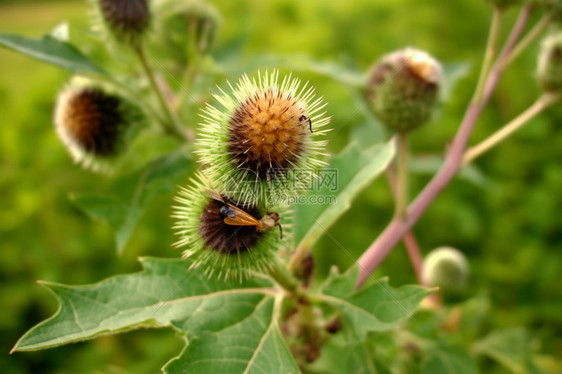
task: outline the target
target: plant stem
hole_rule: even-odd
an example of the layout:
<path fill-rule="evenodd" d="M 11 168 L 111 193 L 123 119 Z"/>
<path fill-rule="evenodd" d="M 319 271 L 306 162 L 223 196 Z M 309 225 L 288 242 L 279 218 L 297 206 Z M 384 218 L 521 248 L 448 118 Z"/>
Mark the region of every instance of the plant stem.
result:
<path fill-rule="evenodd" d="M 454 139 L 449 152 L 442 167 L 434 177 L 429 182 L 412 203 L 407 211 L 407 219 L 405 220 L 394 218 L 384 230 L 381 234 L 363 254 L 358 261 L 360 272 L 356 287 L 360 287 L 377 267 L 396 245 L 401 239 L 412 227 L 422 214 L 441 191 L 450 181 L 459 169 L 462 155 L 476 121 L 481 111 L 481 106 L 471 103 L 468 108 L 464 118 Z"/>
<path fill-rule="evenodd" d="M 282 265 L 278 263 L 268 269 L 269 274 L 282 288 L 291 293 L 295 293 L 299 288 L 299 283 L 297 279 L 289 272 L 287 268 Z"/>
<path fill-rule="evenodd" d="M 502 64 L 502 68 L 508 65 L 520 55 L 540 34 L 543 30 L 547 27 L 551 20 L 550 14 L 545 14 L 539 21 L 525 36 L 511 51 L 504 60 Z"/>
<path fill-rule="evenodd" d="M 522 33 L 527 22 L 532 8 L 530 4 L 526 4 L 521 11 L 519 16 L 514 25 L 500 54 L 489 75 L 485 85 L 481 105 L 483 106 L 487 103 L 494 89 L 497 84 L 505 66 L 504 61 L 507 56 L 513 48 Z"/>
<path fill-rule="evenodd" d="M 482 100 L 485 85 L 496 51 L 499 32 L 501 21 L 502 10 L 498 7 L 494 7 L 493 15 L 484 58 L 479 78 L 473 99 L 473 101 L 477 103 Z"/>
<path fill-rule="evenodd" d="M 403 243 L 406 248 L 412 267 L 413 268 L 419 283 L 423 285 L 422 273 L 423 261 L 423 257 L 420 249 L 417 243 L 415 236 L 412 231 L 408 231 L 403 238 Z M 396 171 L 392 168 L 387 168 L 387 177 L 390 187 L 392 194 L 396 200 L 396 189 L 397 185 L 396 178 Z"/>
<path fill-rule="evenodd" d="M 397 169 L 396 202 L 396 217 L 402 220 L 406 220 L 407 216 L 408 194 L 408 155 L 407 132 L 399 132 L 397 138 L 398 160 Z"/>
<path fill-rule="evenodd" d="M 544 93 L 526 110 L 510 122 L 481 142 L 476 145 L 469 148 L 465 153 L 462 160 L 463 165 L 469 164 L 472 161 L 502 141 L 526 124 L 530 120 L 556 101 L 559 97 L 553 93 Z"/>
<path fill-rule="evenodd" d="M 187 136 L 178 123 L 162 91 L 156 81 L 153 71 L 148 62 L 143 47 L 139 45 L 134 49 L 139 59 L 152 88 L 157 97 L 167 121 L 161 122 L 165 131 L 169 134 L 177 137 L 183 141 L 187 140 Z"/>
<path fill-rule="evenodd" d="M 464 117 L 454 138 L 452 144 L 442 167 L 423 189 L 407 210 L 407 219 L 404 221 L 394 218 L 383 231 L 363 254 L 358 261 L 360 272 L 359 277 L 356 283 L 356 288 L 360 287 L 400 240 L 413 226 L 422 214 L 442 190 L 450 181 L 460 168 L 463 153 L 475 124 L 484 106 L 489 99 L 502 73 L 501 62 L 509 52 L 521 33 L 528 18 L 531 6 L 526 6 L 522 11 L 511 32 L 498 60 L 490 72 L 484 84 L 484 89 L 480 100 L 473 100 L 477 96 L 476 92 L 465 113 Z M 489 49 L 493 43 L 488 43 Z M 490 52 L 486 51 L 485 56 Z"/>
<path fill-rule="evenodd" d="M 424 285 L 423 276 L 423 258 L 419 246 L 415 237 L 411 231 L 409 231 L 403 236 L 403 241 L 405 246 L 411 263 L 419 283 Z"/>

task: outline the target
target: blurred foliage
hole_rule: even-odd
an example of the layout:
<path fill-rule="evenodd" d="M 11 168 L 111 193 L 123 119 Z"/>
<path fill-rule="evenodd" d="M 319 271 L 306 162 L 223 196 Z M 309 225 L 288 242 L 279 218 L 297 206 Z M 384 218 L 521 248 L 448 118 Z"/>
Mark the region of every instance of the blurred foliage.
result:
<path fill-rule="evenodd" d="M 0 48 L 0 110 L 4 126 L 0 127 L 0 191 L 4 197 L 0 203 L 0 266 L 1 292 L 0 329 L 2 333 L 0 365 L 5 373 L 155 373 L 183 344 L 170 330 L 139 331 L 46 351 L 6 355 L 16 341 L 31 326 L 55 312 L 55 299 L 33 282 L 38 279 L 73 284 L 92 283 L 115 274 L 140 270 L 137 256 L 177 257 L 169 216 L 173 192 L 167 191 L 154 198 L 120 257 L 116 255 L 113 231 L 105 224 L 92 221 L 74 206 L 68 196 L 110 190 L 114 182 L 75 167 L 53 131 L 52 110 L 56 95 L 68 78 L 68 73 Z M 562 120 L 562 110 L 556 107 L 535 119 L 524 129 L 477 161 L 480 183 L 461 177 L 452 182 L 423 216 L 414 230 L 424 253 L 443 244 L 459 248 L 467 255 L 472 269 L 469 299 L 462 307 L 479 311 L 479 322 L 462 320 L 466 339 L 475 340 L 492 330 L 508 331 L 503 335 L 498 332 L 480 341 L 479 349 L 490 359 L 518 356 L 517 349 L 534 349 L 550 356 L 562 352 L 562 293 L 558 280 L 562 269 L 562 166 L 562 132 L 556 130 Z M 491 13 L 484 1 L 461 0 L 452 2 L 391 0 L 318 1 L 276 0 L 266 2 L 214 0 L 224 19 L 212 54 L 218 62 L 217 70 L 233 81 L 241 71 L 270 65 L 277 55 L 306 55 L 327 63 L 335 62 L 362 73 L 382 54 L 408 45 L 425 49 L 447 64 L 468 63 L 473 69 L 454 87 L 439 116 L 429 125 L 416 131 L 411 138 L 415 153 L 431 157 L 444 151 L 455 132 L 476 81 Z M 71 40 L 102 66 L 109 62 L 114 72 L 139 69 L 125 53 L 106 54 L 89 32 L 86 1 L 1 1 L 0 6 L 0 32 L 15 33 L 37 38 L 67 19 L 71 27 Z M 391 196 L 383 178 L 368 188 L 314 248 L 320 278 L 326 276 L 332 263 L 346 269 L 367 248 L 392 216 Z M 534 45 L 504 75 L 489 105 L 477 125 L 471 141 L 477 142 L 519 113 L 540 93 L 533 76 L 538 45 Z M 338 152 L 354 137 L 369 133 L 374 141 L 380 138 L 357 101 L 358 92 L 320 75 L 304 71 L 294 71 L 300 78 L 309 79 L 328 102 L 334 130 L 330 136 L 332 153 Z M 399 245 L 374 275 L 388 275 L 393 286 L 416 282 L 404 249 Z M 140 146 L 152 145 L 153 154 L 138 156 L 145 160 L 174 146 L 164 140 L 141 139 Z M 187 97 L 184 110 L 193 117 L 192 128 L 198 120 L 197 109 L 204 97 Z M 436 322 L 421 315 L 411 322 L 422 331 L 431 331 Z M 561 370 L 560 361 L 537 358 L 546 373 Z M 411 194 L 419 190 L 430 176 L 420 172 L 412 179 Z M 214 83 L 223 84 L 225 79 L 201 79 L 193 84 L 214 91 Z M 487 373 L 507 373 L 504 369 L 481 358 Z M 164 77 L 174 86 L 181 78 L 177 71 L 167 70 Z M 506 26 L 516 18 L 517 12 L 509 9 L 505 15 Z M 511 351 L 502 339 L 519 342 Z M 439 363 L 428 361 L 425 368 L 432 368 Z M 525 368 L 526 362 L 513 363 Z"/>

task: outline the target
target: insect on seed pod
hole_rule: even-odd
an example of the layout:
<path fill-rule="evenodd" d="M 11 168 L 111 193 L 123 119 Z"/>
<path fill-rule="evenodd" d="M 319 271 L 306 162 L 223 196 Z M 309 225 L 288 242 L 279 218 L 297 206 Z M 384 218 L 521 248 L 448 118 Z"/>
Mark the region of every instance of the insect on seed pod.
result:
<path fill-rule="evenodd" d="M 225 280 L 232 279 L 242 280 L 251 276 L 255 273 L 264 273 L 275 264 L 277 250 L 283 246 L 285 241 L 281 225 L 287 227 L 289 212 L 281 208 L 274 212 L 269 212 L 252 204 L 238 205 L 216 189 L 202 173 L 198 172 L 195 179 L 191 180 L 190 186 L 181 189 L 175 200 L 178 204 L 174 208 L 175 228 L 180 238 L 174 246 L 185 248 L 183 255 L 193 261 L 192 268 L 203 268 L 206 274 Z"/>

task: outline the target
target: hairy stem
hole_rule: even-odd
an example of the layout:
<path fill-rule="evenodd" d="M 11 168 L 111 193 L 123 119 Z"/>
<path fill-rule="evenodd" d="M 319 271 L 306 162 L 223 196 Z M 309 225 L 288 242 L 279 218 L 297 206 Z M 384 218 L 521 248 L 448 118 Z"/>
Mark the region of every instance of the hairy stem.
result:
<path fill-rule="evenodd" d="M 143 49 L 142 46 L 137 46 L 135 50 L 142 67 L 159 102 L 162 110 L 165 116 L 166 121 L 162 122 L 162 125 L 165 131 L 171 135 L 178 137 L 182 141 L 188 140 L 185 133 L 179 125 L 162 91 L 157 83 L 152 69 L 149 64 Z"/>
<path fill-rule="evenodd" d="M 482 100 L 485 84 L 487 78 L 494 58 L 497 50 L 497 44 L 501 20 L 502 11 L 499 7 L 494 7 L 493 15 L 484 58 L 479 78 L 473 99 L 474 102 L 479 102 Z"/>
<path fill-rule="evenodd" d="M 465 153 L 462 160 L 462 164 L 466 165 L 508 137 L 527 123 L 533 118 L 556 101 L 558 97 L 552 93 L 544 93 L 526 110 L 510 122 L 481 142 L 476 145 L 469 148 Z"/>
<path fill-rule="evenodd" d="M 397 139 L 398 147 L 397 145 L 398 153 L 396 196 L 396 217 L 402 220 L 406 220 L 407 216 L 407 212 L 406 211 L 408 203 L 408 155 L 407 132 L 399 132 Z"/>

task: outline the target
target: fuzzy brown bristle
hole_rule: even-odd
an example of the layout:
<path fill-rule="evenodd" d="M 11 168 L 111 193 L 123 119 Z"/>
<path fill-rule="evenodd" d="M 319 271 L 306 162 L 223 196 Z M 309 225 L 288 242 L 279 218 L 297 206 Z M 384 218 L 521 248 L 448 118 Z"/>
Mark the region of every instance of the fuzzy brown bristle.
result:
<path fill-rule="evenodd" d="M 245 101 L 235 110 L 229 122 L 229 151 L 239 168 L 248 170 L 263 179 L 269 175 L 274 175 L 279 170 L 288 168 L 298 161 L 303 152 L 305 136 L 308 136 L 309 124 L 305 113 L 294 98 L 281 92 L 267 90 L 256 94 Z"/>
<path fill-rule="evenodd" d="M 109 95 L 98 89 L 86 89 L 76 93 L 70 97 L 64 109 L 62 122 L 65 130 L 73 141 L 86 151 L 99 156 L 108 156 L 113 154 L 117 151 L 118 139 L 121 126 L 123 122 L 123 117 L 120 107 L 121 102 L 119 98 Z"/>
<path fill-rule="evenodd" d="M 201 236 L 205 243 L 206 247 L 223 253 L 234 254 L 245 252 L 255 245 L 262 233 L 258 232 L 254 226 L 235 226 L 224 223 L 225 216 L 220 213 L 220 202 L 210 199 L 209 203 L 204 208 L 199 220 L 200 220 L 199 228 Z M 256 207 L 246 208 L 245 206 L 244 210 L 255 218 L 260 219 L 259 211 Z"/>
<path fill-rule="evenodd" d="M 149 26 L 150 14 L 148 0 L 100 0 L 100 6 L 102 14 L 104 18 L 114 32 L 120 33 L 124 33 L 132 35 L 142 33 Z"/>

